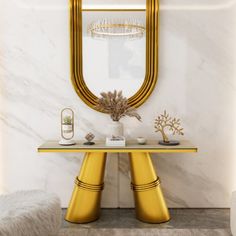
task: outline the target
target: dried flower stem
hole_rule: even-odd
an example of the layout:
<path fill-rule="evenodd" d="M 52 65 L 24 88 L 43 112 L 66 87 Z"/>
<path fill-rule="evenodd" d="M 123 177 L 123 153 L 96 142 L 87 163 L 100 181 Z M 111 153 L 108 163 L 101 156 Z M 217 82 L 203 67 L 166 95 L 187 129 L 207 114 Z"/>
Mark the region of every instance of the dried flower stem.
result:
<path fill-rule="evenodd" d="M 122 91 L 117 92 L 115 89 L 114 92 L 106 92 L 108 93 L 103 92 L 101 93 L 101 97 L 97 99 L 98 104 L 95 108 L 102 112 L 109 114 L 110 114 L 111 119 L 114 121 L 118 121 L 123 117 L 127 116 L 136 118 L 140 121 L 141 121 L 141 117 L 140 116 L 137 112 L 135 108 L 131 107 L 128 103 L 128 99 L 124 97 L 123 98 Z"/>

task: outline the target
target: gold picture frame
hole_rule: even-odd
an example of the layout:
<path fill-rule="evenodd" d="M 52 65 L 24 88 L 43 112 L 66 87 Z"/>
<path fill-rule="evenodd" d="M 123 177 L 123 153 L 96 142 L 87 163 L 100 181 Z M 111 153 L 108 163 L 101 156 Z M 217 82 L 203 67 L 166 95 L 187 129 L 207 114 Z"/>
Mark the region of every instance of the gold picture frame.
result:
<path fill-rule="evenodd" d="M 128 99 L 130 106 L 137 107 L 143 104 L 150 95 L 155 87 L 157 81 L 158 69 L 158 36 L 159 14 L 159 0 L 146 0 L 146 9 L 140 9 L 146 11 L 146 72 L 144 81 L 142 85 L 138 91 L 132 96 Z M 97 97 L 91 92 L 84 81 L 83 72 L 82 36 L 82 0 L 70 0 L 70 34 L 71 56 L 71 80 L 74 88 L 79 97 L 90 107 L 96 110 L 97 101 Z M 90 11 L 133 11 L 137 11 L 137 9 L 90 9 Z M 88 9 L 85 11 L 89 11 Z"/>

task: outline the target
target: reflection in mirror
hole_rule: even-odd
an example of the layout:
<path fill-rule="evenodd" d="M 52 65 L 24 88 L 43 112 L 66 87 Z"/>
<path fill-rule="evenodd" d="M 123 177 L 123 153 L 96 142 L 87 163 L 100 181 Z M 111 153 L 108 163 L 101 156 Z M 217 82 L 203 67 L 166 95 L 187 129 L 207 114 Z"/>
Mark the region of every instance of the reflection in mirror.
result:
<path fill-rule="evenodd" d="M 146 7 L 146 0 L 134 0 L 130 1 L 124 0 L 87 0 L 83 0 L 82 7 L 84 9 L 145 9 Z"/>
<path fill-rule="evenodd" d="M 129 39 L 121 37 L 102 38 L 92 37 L 88 31 L 89 26 L 93 23 L 105 18 L 113 21 L 118 19 L 124 22 L 127 18 L 131 21 L 137 19 L 145 25 L 146 17 L 145 12 L 142 11 L 138 12 L 135 11 L 131 12 L 98 12 L 84 11 L 82 15 L 83 29 L 83 70 L 84 80 L 91 92 L 97 96 L 103 91 L 110 91 L 115 89 L 124 91 L 122 92 L 126 97 L 130 97 L 138 91 L 144 82 L 146 70 L 145 66 L 146 58 L 146 38 L 144 32 L 144 37 L 131 38 Z"/>

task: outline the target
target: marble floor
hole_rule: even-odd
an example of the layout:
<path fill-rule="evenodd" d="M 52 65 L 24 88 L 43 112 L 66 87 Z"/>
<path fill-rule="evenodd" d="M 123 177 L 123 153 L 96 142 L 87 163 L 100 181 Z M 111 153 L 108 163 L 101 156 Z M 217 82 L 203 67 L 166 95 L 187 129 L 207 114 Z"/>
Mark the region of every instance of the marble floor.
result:
<path fill-rule="evenodd" d="M 170 211 L 172 219 L 168 222 L 163 224 L 149 224 L 141 222 L 135 219 L 135 214 L 134 209 L 102 209 L 102 213 L 100 218 L 98 221 L 87 224 L 74 224 L 64 221 L 64 215 L 62 226 L 60 233 L 60 236 L 111 236 L 183 236 L 230 236 L 230 222 L 229 209 L 171 209 Z M 65 210 L 63 210 L 63 215 L 65 214 Z"/>

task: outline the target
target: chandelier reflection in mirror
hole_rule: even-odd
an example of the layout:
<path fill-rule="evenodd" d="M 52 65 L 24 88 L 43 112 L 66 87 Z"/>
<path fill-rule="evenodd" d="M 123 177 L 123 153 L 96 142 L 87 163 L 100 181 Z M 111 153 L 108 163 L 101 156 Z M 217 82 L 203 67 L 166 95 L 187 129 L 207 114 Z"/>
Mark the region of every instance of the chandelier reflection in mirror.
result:
<path fill-rule="evenodd" d="M 91 23 L 88 27 L 88 32 L 91 37 L 96 38 L 116 38 L 135 39 L 141 38 L 144 36 L 145 32 L 145 28 L 144 24 L 140 21 L 136 19 L 104 19 Z"/>

